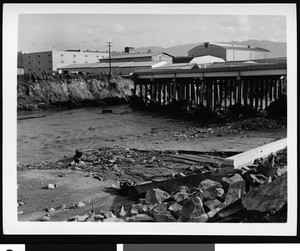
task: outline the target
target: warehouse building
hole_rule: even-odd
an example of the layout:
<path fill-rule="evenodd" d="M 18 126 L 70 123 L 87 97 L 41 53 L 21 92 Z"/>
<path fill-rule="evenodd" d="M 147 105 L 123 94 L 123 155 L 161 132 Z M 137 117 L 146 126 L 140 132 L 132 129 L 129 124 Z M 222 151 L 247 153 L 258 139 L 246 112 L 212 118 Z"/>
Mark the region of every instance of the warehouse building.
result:
<path fill-rule="evenodd" d="M 131 53 L 127 52 L 129 53 L 120 53 L 112 54 L 110 59 L 112 63 L 115 62 L 136 62 L 155 61 L 165 61 L 168 63 L 173 63 L 173 58 L 175 57 L 166 53 L 158 53 L 160 52 L 154 53 Z M 101 64 L 102 63 L 108 63 L 109 61 L 109 57 L 107 57 L 105 58 L 100 59 Z"/>
<path fill-rule="evenodd" d="M 214 56 L 222 59 L 225 61 L 236 61 L 247 60 L 266 59 L 271 51 L 265 49 L 248 45 L 248 46 L 224 44 L 219 44 L 206 42 L 201 45 L 195 47 L 188 51 L 188 56 L 191 57 Z"/>
<path fill-rule="evenodd" d="M 53 50 L 51 51 L 38 52 L 28 53 L 18 53 L 18 63 L 22 61 L 22 65 L 17 65 L 24 68 L 24 73 L 50 73 L 55 72 L 61 67 L 72 64 L 82 64 L 99 63 L 99 59 L 104 58 L 108 56 L 108 52 L 95 51 L 71 50 L 59 51 Z"/>
<path fill-rule="evenodd" d="M 115 75 L 121 75 L 126 76 L 139 70 L 147 70 L 156 68 L 163 65 L 167 64 L 167 62 L 165 61 L 147 61 L 143 62 L 112 62 L 111 65 L 111 73 Z M 62 73 L 66 73 L 70 74 L 75 73 L 75 74 L 79 73 L 94 74 L 108 74 L 110 68 L 109 63 L 98 63 L 94 64 L 73 64 L 61 67 L 59 69 Z"/>

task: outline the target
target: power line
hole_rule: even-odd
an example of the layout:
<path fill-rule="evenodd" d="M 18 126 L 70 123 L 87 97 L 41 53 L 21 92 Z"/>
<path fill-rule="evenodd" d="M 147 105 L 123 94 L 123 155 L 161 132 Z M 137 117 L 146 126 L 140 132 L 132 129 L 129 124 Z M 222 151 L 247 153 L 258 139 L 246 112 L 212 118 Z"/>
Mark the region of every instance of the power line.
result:
<path fill-rule="evenodd" d="M 111 55 L 110 48 L 112 47 L 112 43 L 114 42 L 105 42 L 109 45 L 107 45 L 109 48 L 109 77 L 111 77 Z"/>

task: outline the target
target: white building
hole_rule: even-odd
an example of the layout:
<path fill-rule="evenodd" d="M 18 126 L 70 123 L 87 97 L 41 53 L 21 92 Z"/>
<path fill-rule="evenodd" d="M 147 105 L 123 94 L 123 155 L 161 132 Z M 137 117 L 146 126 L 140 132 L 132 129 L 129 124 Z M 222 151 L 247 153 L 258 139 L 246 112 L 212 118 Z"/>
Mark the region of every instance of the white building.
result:
<path fill-rule="evenodd" d="M 94 51 L 72 50 L 58 51 L 54 50 L 50 51 L 27 53 L 18 53 L 18 57 L 18 61 L 22 62 L 22 66 L 24 69 L 24 73 L 49 73 L 56 72 L 58 68 L 68 65 L 73 64 L 80 64 L 99 63 L 99 60 L 108 56 L 108 52 Z M 19 57 L 23 57 L 21 60 Z"/>

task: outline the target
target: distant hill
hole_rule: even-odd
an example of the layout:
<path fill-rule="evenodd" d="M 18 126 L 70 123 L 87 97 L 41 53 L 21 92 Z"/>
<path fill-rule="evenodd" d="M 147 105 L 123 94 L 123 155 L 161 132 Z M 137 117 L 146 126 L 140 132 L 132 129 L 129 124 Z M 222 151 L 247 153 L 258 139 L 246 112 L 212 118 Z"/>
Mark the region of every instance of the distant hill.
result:
<path fill-rule="evenodd" d="M 248 40 L 246 41 L 238 42 L 240 41 L 219 42 L 215 42 L 218 43 L 234 44 L 239 45 L 250 45 L 258 47 L 264 48 L 270 51 L 270 55 L 269 56 L 270 58 L 277 57 L 286 57 L 287 52 L 286 51 L 286 43 L 284 42 L 274 42 L 267 40 L 257 41 L 259 40 Z M 194 47 L 203 43 L 204 42 L 198 42 L 200 43 L 187 44 L 179 45 L 171 47 L 166 48 L 155 46 L 144 47 L 138 48 L 135 49 L 135 52 L 147 52 L 149 49 L 153 52 L 165 52 L 174 56 L 187 56 L 188 51 Z"/>

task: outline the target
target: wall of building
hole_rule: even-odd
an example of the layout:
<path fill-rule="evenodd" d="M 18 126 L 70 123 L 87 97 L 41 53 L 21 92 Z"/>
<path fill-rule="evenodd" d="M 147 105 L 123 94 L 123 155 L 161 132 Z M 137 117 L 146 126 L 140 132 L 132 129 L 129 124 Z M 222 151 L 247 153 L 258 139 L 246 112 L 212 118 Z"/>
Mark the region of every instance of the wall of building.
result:
<path fill-rule="evenodd" d="M 24 73 L 24 68 L 18 67 L 17 70 L 17 75 L 23 75 Z"/>
<path fill-rule="evenodd" d="M 152 57 L 150 56 L 145 55 L 145 57 L 134 57 L 118 58 L 111 58 L 111 62 L 113 63 L 114 62 L 139 62 L 152 61 Z M 109 59 L 107 58 L 108 59 L 104 58 L 106 59 L 101 59 L 100 62 L 103 63 L 109 63 Z"/>
<path fill-rule="evenodd" d="M 227 49 L 226 52 L 226 61 L 233 61 L 246 60 L 265 59 L 266 57 L 267 52 L 262 51 L 258 51 L 242 50 Z"/>
<path fill-rule="evenodd" d="M 108 56 L 108 52 L 89 52 L 83 51 L 79 52 L 65 51 L 53 51 L 53 71 L 57 71 L 57 68 L 71 64 L 95 63 L 98 63 L 100 59 L 101 59 Z"/>
<path fill-rule="evenodd" d="M 226 60 L 226 49 L 222 47 L 212 44 L 207 44 L 207 46 L 204 45 L 206 44 L 204 44 L 195 47 L 189 51 L 188 52 L 188 56 L 191 57 L 196 57 L 205 56 L 209 55 L 221 58 L 225 60 Z"/>
<path fill-rule="evenodd" d="M 169 64 L 172 64 L 173 62 L 173 58 L 165 54 L 159 54 L 161 55 L 157 55 L 152 57 L 152 61 L 165 61 Z"/>
<path fill-rule="evenodd" d="M 146 53 L 144 56 L 136 57 L 132 57 L 129 53 L 128 57 L 120 58 L 111 58 L 111 62 L 137 62 L 154 61 L 166 61 L 167 63 L 171 63 L 173 62 L 173 58 L 170 56 L 163 54 L 159 54 L 155 56 L 147 55 Z M 100 62 L 107 63 L 109 62 L 109 59 L 107 58 L 103 59 L 101 59 Z"/>
<path fill-rule="evenodd" d="M 56 69 L 70 64 L 76 64 L 76 63 L 80 64 L 85 63 L 98 63 L 100 59 L 108 56 L 108 52 L 96 52 L 74 51 L 45 51 L 47 52 L 24 53 L 23 56 L 23 65 L 25 73 L 51 73 L 58 70 Z"/>
<path fill-rule="evenodd" d="M 23 54 L 23 61 L 24 73 L 45 73 L 52 72 L 53 68 L 52 57 L 52 52 L 50 51 L 46 51 L 46 52 L 26 53 Z"/>

